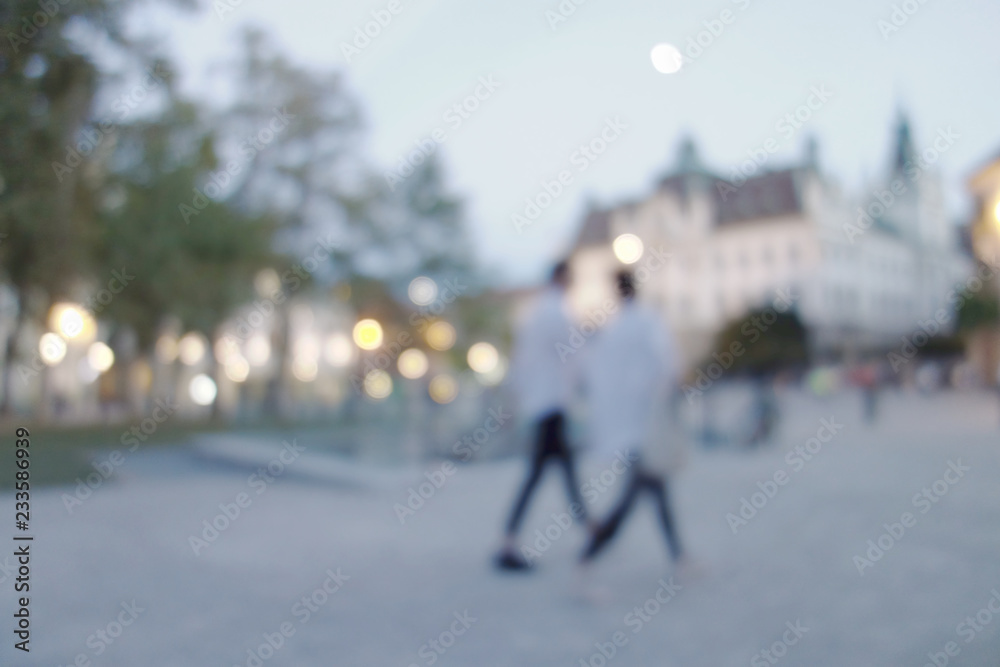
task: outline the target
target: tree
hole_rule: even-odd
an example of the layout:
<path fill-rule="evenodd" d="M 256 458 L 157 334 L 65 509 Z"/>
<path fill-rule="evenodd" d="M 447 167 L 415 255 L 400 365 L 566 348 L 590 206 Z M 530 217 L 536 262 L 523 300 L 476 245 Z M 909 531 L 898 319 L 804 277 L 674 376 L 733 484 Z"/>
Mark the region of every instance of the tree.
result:
<path fill-rule="evenodd" d="M 728 355 L 734 358 L 728 372 L 732 374 L 745 374 L 755 377 L 771 375 L 783 369 L 801 366 L 808 362 L 808 334 L 795 311 L 780 313 L 770 309 L 762 309 L 751 312 L 742 319 L 731 322 L 717 335 L 714 347 L 715 353 L 712 362 Z"/>

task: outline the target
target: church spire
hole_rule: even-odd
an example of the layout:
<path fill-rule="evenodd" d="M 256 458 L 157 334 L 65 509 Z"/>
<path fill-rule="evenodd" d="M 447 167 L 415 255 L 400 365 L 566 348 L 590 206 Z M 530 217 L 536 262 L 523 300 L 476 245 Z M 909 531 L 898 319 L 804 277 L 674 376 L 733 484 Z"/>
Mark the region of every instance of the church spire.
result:
<path fill-rule="evenodd" d="M 912 140 L 910 126 L 908 119 L 904 113 L 900 111 L 896 132 L 896 143 L 892 166 L 894 172 L 901 172 L 908 163 L 912 163 L 915 157 L 915 152 Z"/>
<path fill-rule="evenodd" d="M 675 172 L 683 174 L 704 172 L 704 168 L 699 157 L 693 138 L 689 135 L 685 135 L 681 142 L 678 152 L 678 157 Z"/>

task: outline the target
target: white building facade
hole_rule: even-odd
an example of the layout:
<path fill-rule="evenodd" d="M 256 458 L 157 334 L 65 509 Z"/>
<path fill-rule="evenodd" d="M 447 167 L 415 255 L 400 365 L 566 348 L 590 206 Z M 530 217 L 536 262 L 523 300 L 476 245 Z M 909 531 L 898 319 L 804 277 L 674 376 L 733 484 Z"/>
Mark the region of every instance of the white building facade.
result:
<path fill-rule="evenodd" d="M 972 261 L 962 247 L 957 229 L 948 222 L 942 201 L 940 178 L 926 166 L 934 163 L 914 149 L 905 119 L 900 121 L 890 168 L 864 199 L 846 197 L 819 169 L 815 144 L 811 144 L 801 165 L 778 170 L 751 173 L 745 180 L 728 181 L 703 167 L 690 140 L 683 143 L 677 165 L 646 198 L 607 208 L 594 208 L 587 214 L 572 252 L 575 280 L 571 301 L 580 314 L 597 307 L 612 295 L 610 276 L 622 265 L 612 249 L 615 238 L 632 233 L 643 242 L 643 256 L 632 266 L 640 283 L 641 297 L 659 307 L 679 339 L 689 362 L 698 362 L 711 348 L 713 338 L 726 324 L 789 293 L 817 352 L 848 356 L 891 347 L 945 310 L 950 315 L 942 329 L 945 334 L 954 323 L 953 289 L 972 271 Z M 666 263 L 652 261 L 652 252 L 670 255 Z"/>

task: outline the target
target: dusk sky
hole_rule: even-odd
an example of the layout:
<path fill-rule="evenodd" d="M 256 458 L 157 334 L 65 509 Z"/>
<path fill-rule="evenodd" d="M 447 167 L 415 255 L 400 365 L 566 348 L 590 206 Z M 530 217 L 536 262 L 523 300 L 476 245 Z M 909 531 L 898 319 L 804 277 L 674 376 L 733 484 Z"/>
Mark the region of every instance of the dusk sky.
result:
<path fill-rule="evenodd" d="M 199 96 L 211 96 L 209 65 L 230 59 L 239 29 L 248 23 L 263 27 L 289 56 L 314 68 L 342 69 L 365 111 L 370 161 L 387 170 L 437 127 L 445 132 L 440 151 L 452 190 L 465 198 L 478 257 L 511 285 L 533 281 L 569 246 L 588 197 L 604 204 L 647 194 L 655 178 L 674 162 L 678 142 L 686 132 L 694 137 L 705 161 L 723 176 L 772 137 L 781 147 L 765 166 L 778 167 L 799 159 L 809 134 L 819 138 L 821 166 L 857 196 L 885 170 L 898 110 L 908 112 L 918 150 L 930 146 L 939 131 L 950 127 L 959 137 L 934 165 L 945 176 L 948 206 L 957 223 L 968 207 L 964 183 L 972 169 L 1000 150 L 997 83 L 1000 72 L 1000 4 L 988 0 L 808 3 L 785 0 L 721 0 L 709 3 L 587 0 L 578 6 L 569 0 L 561 4 L 576 10 L 556 24 L 559 1 L 514 0 L 494 5 L 446 0 L 408 0 L 375 2 L 246 0 L 221 19 L 209 4 L 196 14 L 172 14 L 156 24 L 185 70 L 185 89 Z M 511 219 L 563 169 L 572 171 L 572 181 L 531 226 L 518 233 Z M 651 66 L 650 48 L 663 41 L 697 56 L 675 74 L 660 74 Z M 372 11 L 392 19 L 348 64 L 341 47 L 373 18 Z M 577 150 L 616 119 L 619 135 L 584 171 Z M 779 122 L 808 100 L 814 89 L 831 94 L 801 127 L 789 132 Z M 491 77 L 499 85 L 460 123 L 446 113 Z M 688 46 L 703 32 L 700 54 Z"/>

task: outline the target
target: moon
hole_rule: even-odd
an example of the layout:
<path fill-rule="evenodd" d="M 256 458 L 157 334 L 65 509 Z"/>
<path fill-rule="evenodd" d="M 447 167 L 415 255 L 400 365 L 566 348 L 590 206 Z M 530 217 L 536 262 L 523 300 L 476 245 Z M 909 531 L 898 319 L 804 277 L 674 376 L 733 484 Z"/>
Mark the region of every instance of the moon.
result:
<path fill-rule="evenodd" d="M 683 57 L 679 49 L 673 45 L 668 43 L 660 43 L 653 47 L 650 53 L 650 58 L 654 68 L 659 72 L 665 74 L 672 74 L 678 72 L 682 68 L 683 62 Z"/>

